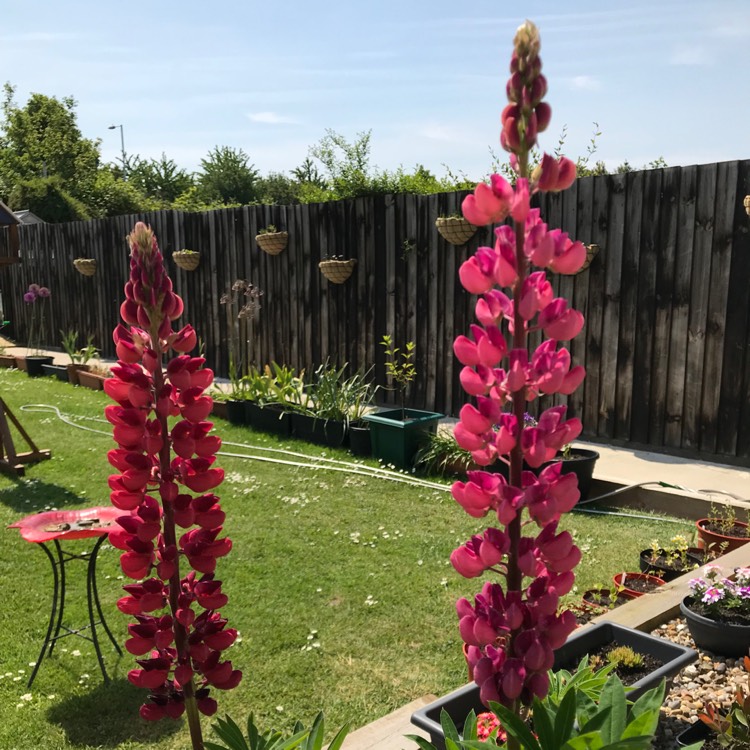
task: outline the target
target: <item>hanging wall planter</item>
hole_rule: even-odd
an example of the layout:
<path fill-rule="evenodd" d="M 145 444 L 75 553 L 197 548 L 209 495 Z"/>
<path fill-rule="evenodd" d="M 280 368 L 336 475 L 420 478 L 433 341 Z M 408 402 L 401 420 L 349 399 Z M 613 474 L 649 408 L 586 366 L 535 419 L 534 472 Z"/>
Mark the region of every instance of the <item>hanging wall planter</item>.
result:
<path fill-rule="evenodd" d="M 198 266 L 200 262 L 200 252 L 184 249 L 173 253 L 172 257 L 176 265 L 186 271 L 194 271 Z"/>
<path fill-rule="evenodd" d="M 319 267 L 322 273 L 329 282 L 337 284 L 343 284 L 351 275 L 356 263 L 356 259 L 343 260 L 337 259 L 327 259 L 319 262 Z"/>
<path fill-rule="evenodd" d="M 260 248 L 269 255 L 276 255 L 280 253 L 286 248 L 288 241 L 288 233 L 285 231 L 277 231 L 275 226 L 270 225 L 258 233 L 255 239 Z"/>
<path fill-rule="evenodd" d="M 96 273 L 97 265 L 97 260 L 88 258 L 78 258 L 73 261 L 75 267 L 78 272 L 85 276 L 92 276 Z"/>
<path fill-rule="evenodd" d="M 586 260 L 577 273 L 581 273 L 587 269 L 588 269 L 594 259 L 599 252 L 600 246 L 596 244 L 591 244 L 586 246 Z"/>
<path fill-rule="evenodd" d="M 477 231 L 477 227 L 462 217 L 455 216 L 449 217 L 440 217 L 436 219 L 435 225 L 438 231 L 445 240 L 453 245 L 460 246 L 466 244 L 473 236 Z"/>

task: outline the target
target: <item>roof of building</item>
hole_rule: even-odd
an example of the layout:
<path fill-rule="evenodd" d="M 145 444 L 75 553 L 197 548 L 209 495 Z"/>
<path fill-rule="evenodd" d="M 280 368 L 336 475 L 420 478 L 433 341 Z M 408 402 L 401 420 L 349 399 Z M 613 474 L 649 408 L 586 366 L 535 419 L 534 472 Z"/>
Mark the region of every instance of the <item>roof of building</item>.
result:
<path fill-rule="evenodd" d="M 5 226 L 13 224 L 17 224 L 21 223 L 20 221 L 6 205 L 0 200 L 0 226 Z"/>
<path fill-rule="evenodd" d="M 18 219 L 21 224 L 28 224 L 45 223 L 44 220 L 39 217 L 31 211 L 27 209 L 12 212 L 17 219 Z"/>

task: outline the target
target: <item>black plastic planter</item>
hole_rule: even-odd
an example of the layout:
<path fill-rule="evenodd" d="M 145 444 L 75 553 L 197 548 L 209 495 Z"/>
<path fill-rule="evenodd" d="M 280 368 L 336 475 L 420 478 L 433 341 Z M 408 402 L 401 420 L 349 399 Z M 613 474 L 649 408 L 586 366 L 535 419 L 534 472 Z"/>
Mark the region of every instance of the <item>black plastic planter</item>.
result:
<path fill-rule="evenodd" d="M 372 446 L 370 429 L 368 425 L 361 423 L 352 423 L 349 427 L 349 448 L 352 454 L 357 456 L 368 457 L 372 456 Z"/>
<path fill-rule="evenodd" d="M 274 405 L 260 406 L 253 402 L 248 402 L 246 408 L 250 418 L 250 425 L 254 429 L 275 434 L 284 437 L 288 437 L 291 433 L 291 414 Z"/>
<path fill-rule="evenodd" d="M 28 356 L 25 358 L 26 364 L 26 369 L 28 377 L 37 377 L 45 375 L 43 368 L 44 365 L 51 365 L 54 360 L 52 356 Z"/>
<path fill-rule="evenodd" d="M 711 739 L 716 734 L 709 727 L 700 720 L 698 720 L 682 732 L 677 735 L 676 740 L 680 747 L 687 747 L 698 742 L 705 742 Z"/>
<path fill-rule="evenodd" d="M 575 669 L 583 656 L 597 650 L 604 645 L 614 642 L 631 647 L 637 652 L 650 655 L 662 662 L 662 666 L 632 685 L 627 697 L 633 701 L 664 679 L 669 683 L 678 672 L 697 658 L 697 653 L 693 650 L 636 630 L 607 622 L 602 622 L 574 632 L 563 646 L 555 652 L 554 669 Z M 440 750 L 445 748 L 444 736 L 440 722 L 440 714 L 444 708 L 458 728 L 462 727 L 467 715 L 472 709 L 478 714 L 487 710 L 479 699 L 479 686 L 471 683 L 416 711 L 410 719 L 413 724 L 429 733 L 431 742 Z"/>
<path fill-rule="evenodd" d="M 226 404 L 227 410 L 227 418 L 231 424 L 240 425 L 246 424 L 245 413 L 245 401 L 227 400 Z"/>
<path fill-rule="evenodd" d="M 659 562 L 654 562 L 651 560 L 652 550 L 648 549 L 640 552 L 640 570 L 645 573 L 657 576 L 666 582 L 673 580 L 696 567 L 698 567 L 704 563 L 703 551 L 695 549 L 695 551 L 688 550 L 686 554 L 687 567 L 681 569 L 677 569 L 673 567 L 669 567 Z M 657 550 L 657 555 L 665 555 L 664 550 Z"/>
<path fill-rule="evenodd" d="M 750 625 L 738 625 L 719 622 L 703 616 L 691 610 L 689 605 L 693 602 L 692 597 L 686 597 L 680 604 L 681 613 L 685 617 L 689 631 L 695 643 L 700 648 L 718 654 L 731 657 L 738 657 L 748 653 L 750 646 Z"/>
<path fill-rule="evenodd" d="M 67 367 L 53 364 L 43 364 L 42 366 L 43 372 L 45 376 L 54 376 L 59 380 L 65 382 L 69 380 Z"/>
<path fill-rule="evenodd" d="M 346 437 L 346 426 L 342 421 L 332 420 L 326 420 L 305 414 L 291 413 L 292 436 L 315 444 L 333 447 L 339 447 L 343 444 Z"/>

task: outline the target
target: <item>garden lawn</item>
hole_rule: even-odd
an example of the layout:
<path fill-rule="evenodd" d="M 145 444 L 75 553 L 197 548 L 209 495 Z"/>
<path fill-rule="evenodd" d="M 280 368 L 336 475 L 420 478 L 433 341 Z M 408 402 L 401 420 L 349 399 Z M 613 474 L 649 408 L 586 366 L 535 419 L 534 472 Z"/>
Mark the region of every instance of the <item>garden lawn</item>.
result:
<path fill-rule="evenodd" d="M 224 457 L 225 483 L 217 490 L 227 515 L 225 530 L 235 543 L 232 553 L 219 561 L 217 574 L 231 600 L 223 612 L 242 637 L 226 654 L 245 675 L 238 689 L 217 694 L 220 714 L 229 713 L 242 723 L 251 711 L 263 727 L 289 728 L 297 717 L 308 723 L 322 707 L 330 730 L 348 720 L 357 728 L 426 693 L 442 694 L 466 681 L 454 606 L 455 598 L 479 591 L 482 581 L 460 579 L 448 562 L 451 550 L 485 525 L 467 516 L 447 493 L 363 477 Z M 154 750 L 183 750 L 189 742 L 184 722 L 145 723 L 137 714 L 145 693 L 127 683 L 127 672 L 135 666 L 132 655 L 117 656 L 106 639 L 101 643 L 113 682 L 104 686 L 90 642 L 72 637 L 60 641 L 53 656 L 44 663 L 30 692 L 25 686 L 46 630 L 52 584 L 47 557 L 13 530 L 5 530 L 0 558 L 0 747 L 5 750 L 111 748 Z M 109 432 L 109 425 L 101 421 L 107 396 L 46 378 L 31 381 L 24 373 L 0 369 L 0 393 L 40 448 L 52 449 L 53 459 L 28 467 L 25 479 L 0 478 L 0 520 L 6 525 L 37 511 L 108 505 L 107 477 L 112 472 L 105 453 L 115 445 L 110 437 L 74 428 L 49 413 L 21 411 L 21 404 L 54 404 L 82 426 Z M 565 521 L 584 551 L 577 589 L 581 591 L 619 571 L 636 569 L 638 552 L 653 538 L 689 532 L 692 524 L 571 514 Z M 98 558 L 99 591 L 108 622 L 122 643 L 129 619 L 115 608 L 122 584 L 117 551 L 105 543 Z M 216 428 L 224 440 L 322 454 L 322 448 L 290 440 L 283 441 L 217 420 Z M 85 565 L 74 562 L 70 565 L 66 623 L 75 626 L 85 623 Z M 327 455 L 348 460 L 346 451 L 328 451 Z M 86 549 L 86 541 L 68 543 L 67 548 Z M 210 721 L 203 719 L 205 737 L 211 738 Z"/>

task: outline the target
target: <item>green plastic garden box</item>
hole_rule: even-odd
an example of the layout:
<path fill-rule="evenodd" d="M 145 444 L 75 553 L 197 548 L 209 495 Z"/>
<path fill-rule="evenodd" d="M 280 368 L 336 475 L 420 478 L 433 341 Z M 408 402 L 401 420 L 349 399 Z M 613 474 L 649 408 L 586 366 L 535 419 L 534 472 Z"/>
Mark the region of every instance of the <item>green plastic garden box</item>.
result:
<path fill-rule="evenodd" d="M 363 416 L 363 420 L 370 423 L 373 458 L 381 459 L 385 464 L 392 464 L 398 468 L 407 469 L 412 468 L 415 455 L 426 435 L 436 433 L 438 423 L 444 414 L 411 409 L 405 409 L 406 420 L 401 420 L 402 410 L 398 408 L 385 410 Z"/>

